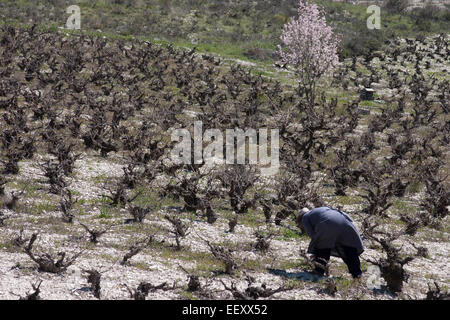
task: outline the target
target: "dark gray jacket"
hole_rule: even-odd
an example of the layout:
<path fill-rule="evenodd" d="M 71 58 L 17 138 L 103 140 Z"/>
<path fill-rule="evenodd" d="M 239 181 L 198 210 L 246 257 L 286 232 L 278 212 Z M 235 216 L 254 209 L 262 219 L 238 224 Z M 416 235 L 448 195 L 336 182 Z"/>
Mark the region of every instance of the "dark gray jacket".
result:
<path fill-rule="evenodd" d="M 364 250 L 361 238 L 350 217 L 345 213 L 338 210 L 327 207 L 320 207 L 311 210 L 302 216 L 302 223 L 308 235 L 311 239 L 308 250 L 308 253 L 315 254 L 315 249 L 332 249 L 331 254 L 334 256 L 345 258 L 340 247 L 342 246 L 355 247 L 357 250 L 359 256 Z"/>

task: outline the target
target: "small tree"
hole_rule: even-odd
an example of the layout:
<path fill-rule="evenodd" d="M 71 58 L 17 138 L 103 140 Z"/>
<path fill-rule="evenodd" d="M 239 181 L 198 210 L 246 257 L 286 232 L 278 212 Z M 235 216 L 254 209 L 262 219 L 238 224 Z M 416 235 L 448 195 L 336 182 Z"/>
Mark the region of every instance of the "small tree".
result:
<path fill-rule="evenodd" d="M 338 54 L 337 54 L 340 38 L 334 34 L 333 29 L 327 25 L 323 10 L 315 4 L 310 3 L 306 0 L 299 0 L 298 17 L 292 18 L 289 22 L 284 25 L 281 39 L 283 46 L 279 45 L 278 50 L 282 63 L 290 64 L 294 66 L 299 78 L 299 88 L 303 94 L 305 94 L 308 102 L 313 103 L 315 99 L 315 89 L 317 81 L 325 74 L 330 71 L 339 64 Z"/>
<path fill-rule="evenodd" d="M 408 8 L 409 4 L 409 0 L 385 0 L 384 5 L 385 8 L 393 13 L 397 13 L 398 14 L 403 12 Z"/>

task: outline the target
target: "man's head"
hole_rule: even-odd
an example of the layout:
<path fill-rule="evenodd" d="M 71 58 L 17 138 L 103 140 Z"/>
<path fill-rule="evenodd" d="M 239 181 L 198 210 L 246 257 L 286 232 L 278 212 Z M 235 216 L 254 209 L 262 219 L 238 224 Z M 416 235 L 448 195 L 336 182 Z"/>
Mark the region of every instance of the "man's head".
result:
<path fill-rule="evenodd" d="M 302 219 L 304 215 L 305 214 L 311 210 L 307 208 L 302 208 L 304 209 L 301 209 L 296 218 L 296 223 L 298 228 L 300 228 L 304 233 L 305 231 L 302 223 Z"/>

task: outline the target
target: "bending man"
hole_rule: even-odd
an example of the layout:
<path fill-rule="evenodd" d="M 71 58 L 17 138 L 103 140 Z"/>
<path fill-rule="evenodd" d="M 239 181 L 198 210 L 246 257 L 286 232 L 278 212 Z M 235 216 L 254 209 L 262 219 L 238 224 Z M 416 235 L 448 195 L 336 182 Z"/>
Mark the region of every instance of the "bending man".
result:
<path fill-rule="evenodd" d="M 360 263 L 359 256 L 364 250 L 361 238 L 351 218 L 346 214 L 338 210 L 327 207 L 321 207 L 310 210 L 304 207 L 297 217 L 297 225 L 302 231 L 307 233 L 311 240 L 309 245 L 308 252 L 314 255 L 314 259 L 316 267 L 314 272 L 321 275 L 325 274 L 326 266 L 331 256 L 341 257 L 348 267 L 349 272 L 352 274 L 353 278 L 360 278 L 362 274 Z"/>

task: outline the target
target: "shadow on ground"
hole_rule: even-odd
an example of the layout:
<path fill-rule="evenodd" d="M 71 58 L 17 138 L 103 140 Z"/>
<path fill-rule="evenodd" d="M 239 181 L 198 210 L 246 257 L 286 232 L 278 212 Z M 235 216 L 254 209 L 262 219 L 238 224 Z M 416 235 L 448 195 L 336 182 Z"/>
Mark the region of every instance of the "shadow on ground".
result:
<path fill-rule="evenodd" d="M 286 272 L 285 270 L 277 269 L 270 269 L 269 267 L 268 272 L 271 274 L 283 277 L 289 279 L 294 279 L 298 280 L 305 281 L 317 282 L 322 279 L 325 279 L 326 277 L 303 271 L 301 272 Z"/>

